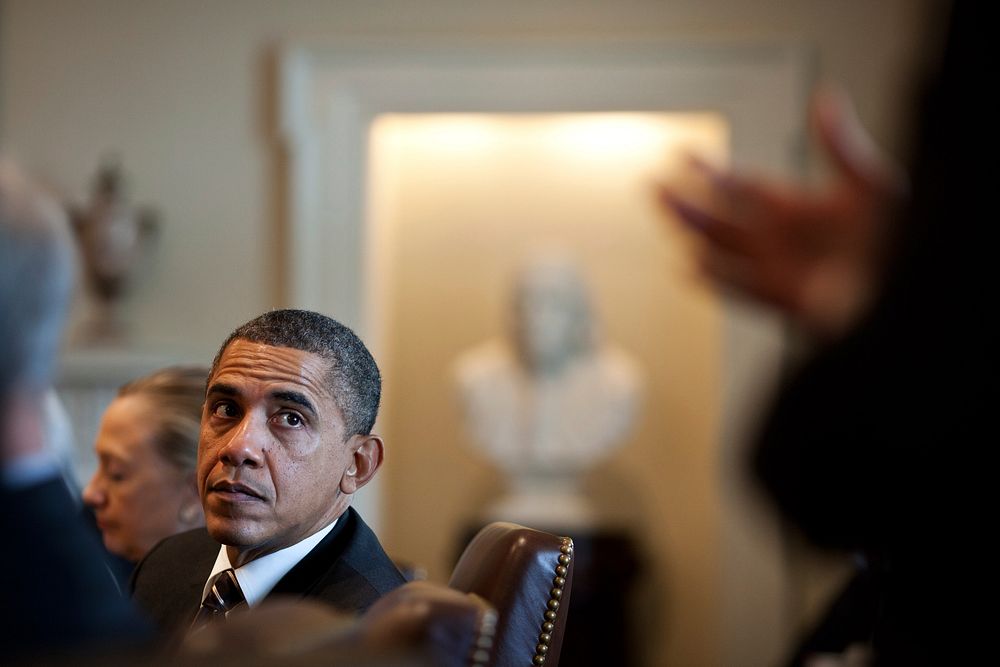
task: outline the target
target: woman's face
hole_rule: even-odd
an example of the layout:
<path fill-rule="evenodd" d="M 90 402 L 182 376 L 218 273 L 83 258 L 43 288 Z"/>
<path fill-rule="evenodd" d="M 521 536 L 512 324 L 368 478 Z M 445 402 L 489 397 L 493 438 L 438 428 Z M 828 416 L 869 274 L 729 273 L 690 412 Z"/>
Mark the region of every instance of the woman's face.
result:
<path fill-rule="evenodd" d="M 201 515 L 193 474 L 185 475 L 163 459 L 154 446 L 153 437 L 155 426 L 154 406 L 143 395 L 130 395 L 115 399 L 104 413 L 95 444 L 99 467 L 83 492 L 83 501 L 93 509 L 106 549 L 131 561 L 138 561 L 161 539 L 200 523 Z"/>

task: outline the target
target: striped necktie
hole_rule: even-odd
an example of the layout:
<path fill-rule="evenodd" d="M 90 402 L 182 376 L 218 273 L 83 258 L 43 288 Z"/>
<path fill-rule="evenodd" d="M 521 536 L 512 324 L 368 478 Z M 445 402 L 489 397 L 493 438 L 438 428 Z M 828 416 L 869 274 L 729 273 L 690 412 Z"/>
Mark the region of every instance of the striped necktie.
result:
<path fill-rule="evenodd" d="M 231 568 L 217 574 L 213 579 L 206 595 L 191 626 L 191 630 L 199 629 L 214 619 L 225 618 L 233 610 L 247 605 L 246 600 L 235 574 L 235 570 Z"/>

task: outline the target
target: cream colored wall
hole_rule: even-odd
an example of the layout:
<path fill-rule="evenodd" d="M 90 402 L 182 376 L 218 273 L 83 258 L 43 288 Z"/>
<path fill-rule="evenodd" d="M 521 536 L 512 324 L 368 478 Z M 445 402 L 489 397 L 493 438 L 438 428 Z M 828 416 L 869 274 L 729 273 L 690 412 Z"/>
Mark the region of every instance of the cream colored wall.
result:
<path fill-rule="evenodd" d="M 824 0 L 696 0 L 615 2 L 567 0 L 470 3 L 457 0 L 394 1 L 216 0 L 211 2 L 122 0 L 2 0 L 0 19 L 0 137 L 4 152 L 12 153 L 78 201 L 83 197 L 99 156 L 114 149 L 124 158 L 138 202 L 155 204 L 164 219 L 159 246 L 136 285 L 130 305 L 138 347 L 204 359 L 232 326 L 283 300 L 280 162 L 273 131 L 274 72 L 269 50 L 277 43 L 310 36 L 325 39 L 359 35 L 418 38 L 615 36 L 690 39 L 793 40 L 814 48 L 818 74 L 840 80 L 855 95 L 861 116 L 882 142 L 897 146 L 906 126 L 896 121 L 916 52 L 915 34 L 925 3 L 906 0 L 831 2 Z M 704 524 L 685 526 L 664 520 L 652 540 L 685 560 L 703 556 L 695 546 L 713 542 L 713 486 L 704 476 L 711 467 L 712 450 L 641 450 L 640 439 L 688 423 L 704 439 L 706 403 L 691 403 L 670 378 L 698 376 L 704 357 L 669 354 L 651 376 L 651 392 L 667 399 L 662 406 L 647 405 L 642 430 L 607 473 L 609 477 L 635 475 L 636 488 L 653 489 L 641 500 L 642 516 L 667 517 L 690 501 L 705 514 Z M 693 598 L 694 584 L 685 589 L 687 609 L 666 609 L 660 617 L 676 620 L 685 631 L 667 631 L 662 650 L 678 664 L 736 664 L 726 655 L 759 655 L 758 628 L 739 628 L 747 643 L 718 646 L 715 621 L 696 627 L 683 618 L 709 619 L 721 583 L 697 579 L 706 585 L 701 598 Z M 412 529 L 390 518 L 386 543 L 394 552 L 410 546 L 440 571 L 444 549 L 433 530 Z M 612 324 L 611 334 L 641 355 L 656 354 L 657 340 L 623 323 Z M 400 504 L 401 463 L 415 451 L 391 452 L 384 490 L 391 507 Z M 470 474 L 455 480 L 456 487 L 478 493 L 487 472 L 482 460 L 466 460 Z M 393 386 L 386 416 L 412 419 L 416 408 Z M 648 304 L 658 295 L 646 291 L 657 268 L 629 264 L 622 271 L 644 270 L 635 299 Z M 449 467 L 457 439 L 444 442 L 426 463 Z M 653 309 L 641 325 L 670 330 L 667 310 Z M 699 473 L 661 485 L 659 475 L 687 467 Z M 485 300 L 474 307 L 487 324 L 496 304 Z M 691 318 L 708 324 L 712 310 L 692 307 Z M 435 531 L 441 526 L 437 508 L 425 509 Z M 663 580 L 672 586 L 680 566 L 672 563 Z M 614 304 L 618 294 L 609 289 L 600 302 Z M 690 388 L 703 398 L 712 388 L 707 384 Z M 448 344 L 467 342 L 444 329 Z M 429 400 L 421 384 L 414 401 Z M 701 341 L 676 340 L 677 349 Z M 426 441 L 433 424 L 416 434 Z"/>
<path fill-rule="evenodd" d="M 894 143 L 899 132 L 894 98 L 905 83 L 920 3 L 898 0 L 877 3 L 773 0 L 581 1 L 470 3 L 457 0 L 365 1 L 172 0 L 3 0 L 0 21 L 0 138 L 5 152 L 14 154 L 78 202 L 85 195 L 99 157 L 112 150 L 123 156 L 137 200 L 157 206 L 165 221 L 158 249 L 136 285 L 130 306 L 138 347 L 193 349 L 205 355 L 234 324 L 283 301 L 280 213 L 283 204 L 273 127 L 274 72 L 268 49 L 277 43 L 297 38 L 369 35 L 445 37 L 602 36 L 713 39 L 723 38 L 796 40 L 816 48 L 818 70 L 843 82 L 856 95 L 861 115 L 881 139 Z"/>

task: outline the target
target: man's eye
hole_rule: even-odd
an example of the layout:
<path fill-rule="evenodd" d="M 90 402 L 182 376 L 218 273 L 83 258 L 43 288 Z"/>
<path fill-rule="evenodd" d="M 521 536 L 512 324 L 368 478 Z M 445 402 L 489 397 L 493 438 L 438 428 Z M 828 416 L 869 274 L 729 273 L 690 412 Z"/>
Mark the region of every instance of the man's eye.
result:
<path fill-rule="evenodd" d="M 293 412 L 278 413 L 277 418 L 282 426 L 286 426 L 296 428 L 303 424 L 303 420 L 300 415 Z"/>
<path fill-rule="evenodd" d="M 216 404 L 212 412 L 213 416 L 224 418 L 232 418 L 236 416 L 236 409 L 231 403 L 225 402 L 221 402 Z"/>

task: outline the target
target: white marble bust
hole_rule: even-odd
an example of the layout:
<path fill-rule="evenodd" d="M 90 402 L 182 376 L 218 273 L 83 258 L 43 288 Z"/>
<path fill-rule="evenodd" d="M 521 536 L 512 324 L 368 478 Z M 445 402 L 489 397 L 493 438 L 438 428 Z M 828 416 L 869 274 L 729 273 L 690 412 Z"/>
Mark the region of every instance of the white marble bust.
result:
<path fill-rule="evenodd" d="M 580 491 L 580 476 L 623 441 L 635 420 L 640 392 L 639 372 L 627 354 L 600 340 L 587 289 L 578 267 L 566 256 L 549 253 L 530 260 L 517 275 L 511 302 L 509 336 L 488 341 L 463 354 L 456 363 L 456 378 L 467 427 L 474 441 L 506 475 L 510 484 L 506 495 L 488 509 L 486 519 L 500 519 L 544 527 L 588 527 L 594 523 L 594 515 Z"/>

